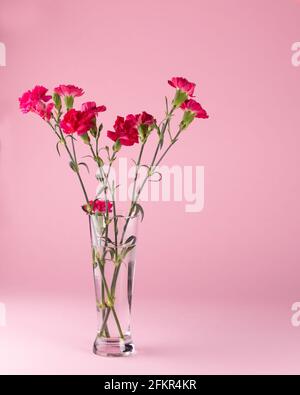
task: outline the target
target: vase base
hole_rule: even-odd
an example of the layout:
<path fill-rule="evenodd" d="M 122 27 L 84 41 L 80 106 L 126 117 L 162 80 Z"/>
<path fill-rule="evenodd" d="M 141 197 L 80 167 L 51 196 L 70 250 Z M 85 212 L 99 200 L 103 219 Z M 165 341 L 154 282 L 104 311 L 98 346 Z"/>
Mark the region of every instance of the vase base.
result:
<path fill-rule="evenodd" d="M 125 340 L 121 340 L 120 338 L 113 338 L 97 337 L 94 343 L 93 349 L 93 353 L 99 356 L 112 357 L 120 357 L 129 356 L 135 353 L 135 348 L 131 338 L 125 336 Z"/>

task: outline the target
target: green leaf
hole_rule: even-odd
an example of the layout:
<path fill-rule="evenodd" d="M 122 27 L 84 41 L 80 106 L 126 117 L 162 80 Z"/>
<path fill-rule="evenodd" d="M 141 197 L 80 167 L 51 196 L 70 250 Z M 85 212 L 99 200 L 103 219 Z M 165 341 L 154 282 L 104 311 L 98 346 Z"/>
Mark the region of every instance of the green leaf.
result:
<path fill-rule="evenodd" d="M 144 217 L 144 211 L 142 206 L 138 203 L 136 203 L 135 206 L 135 215 L 139 215 L 137 214 L 141 213 L 141 221 L 143 221 Z"/>
<path fill-rule="evenodd" d="M 125 244 L 127 244 L 131 242 L 136 243 L 136 237 L 132 235 L 132 236 L 129 237 L 125 242 Z"/>
<path fill-rule="evenodd" d="M 132 250 L 137 246 L 135 244 L 131 246 L 126 248 L 126 254 Z"/>
<path fill-rule="evenodd" d="M 78 163 L 78 166 L 83 166 L 87 169 L 88 173 L 90 173 L 89 168 L 87 164 L 83 162 Z"/>
<path fill-rule="evenodd" d="M 113 244 L 115 243 L 108 237 L 105 237 L 105 239 L 108 243 Z"/>
<path fill-rule="evenodd" d="M 114 248 L 112 247 L 108 247 L 108 250 L 111 256 L 111 260 L 114 260 L 116 256 L 116 252 Z"/>
<path fill-rule="evenodd" d="M 68 138 L 73 140 L 76 141 L 78 140 L 72 135 L 68 135 L 64 137 L 66 138 L 64 139 L 68 139 Z"/>
<path fill-rule="evenodd" d="M 160 182 L 162 179 L 162 174 L 160 172 L 156 171 L 157 172 L 153 172 L 150 177 L 149 180 L 151 182 Z M 155 180 L 154 180 L 150 178 L 154 175 L 157 174 L 159 175 L 159 179 Z"/>
<path fill-rule="evenodd" d="M 130 246 L 126 248 L 124 248 L 121 252 L 121 259 L 123 260 L 129 252 L 135 248 L 136 246 L 135 244 Z"/>
<path fill-rule="evenodd" d="M 59 156 L 61 156 L 59 149 L 60 140 L 56 145 L 56 149 L 58 153 Z"/>

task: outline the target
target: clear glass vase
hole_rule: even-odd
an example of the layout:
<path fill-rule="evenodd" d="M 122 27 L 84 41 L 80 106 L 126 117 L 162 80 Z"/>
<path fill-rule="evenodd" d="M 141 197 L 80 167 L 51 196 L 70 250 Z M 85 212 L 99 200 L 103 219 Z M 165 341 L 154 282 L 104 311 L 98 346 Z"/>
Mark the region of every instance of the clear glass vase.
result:
<path fill-rule="evenodd" d="M 131 311 L 136 255 L 137 234 L 138 226 L 138 216 L 126 217 L 119 216 L 106 219 L 105 215 L 97 214 L 93 214 L 89 216 L 92 247 L 93 266 L 98 322 L 97 336 L 94 345 L 94 353 L 103 356 L 127 356 L 133 354 L 135 349 L 131 334 Z"/>

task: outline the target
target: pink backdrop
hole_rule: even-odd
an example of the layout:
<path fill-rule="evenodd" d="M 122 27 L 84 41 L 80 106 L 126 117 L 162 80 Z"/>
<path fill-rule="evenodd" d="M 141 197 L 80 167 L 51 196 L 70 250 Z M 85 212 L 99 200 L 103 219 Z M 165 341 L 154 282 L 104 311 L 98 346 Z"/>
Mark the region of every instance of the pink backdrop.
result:
<path fill-rule="evenodd" d="M 145 337 L 144 367 L 151 371 L 147 356 L 153 358 L 153 367 L 161 349 L 147 353 L 146 325 L 154 327 L 151 316 L 158 306 L 166 306 L 163 315 L 174 309 L 172 342 L 177 343 L 182 333 L 180 327 L 184 310 L 191 320 L 189 330 L 206 345 L 205 338 L 213 333 L 214 341 L 226 342 L 224 331 L 217 331 L 217 325 L 227 325 L 228 333 L 249 331 L 249 337 L 232 339 L 232 346 L 228 352 L 211 354 L 208 345 L 204 351 L 216 362 L 206 366 L 198 351 L 188 368 L 182 364 L 179 373 L 200 373 L 206 369 L 211 373 L 226 371 L 228 355 L 239 348 L 239 344 L 257 345 L 280 327 L 284 331 L 270 341 L 270 347 L 297 339 L 300 331 L 290 325 L 290 305 L 300 297 L 299 264 L 300 197 L 299 166 L 300 135 L 299 130 L 300 69 L 291 65 L 291 45 L 299 39 L 300 3 L 293 0 L 230 0 L 100 1 L 0 0 L 0 39 L 7 47 L 7 66 L 0 68 L 1 89 L 0 104 L 1 151 L 0 164 L 0 230 L 1 234 L 0 301 L 7 304 L 9 322 L 2 331 L 7 349 L 19 315 L 36 307 L 36 300 L 54 301 L 62 310 L 65 298 L 90 299 L 82 311 L 93 310 L 93 296 L 87 219 L 80 208 L 82 198 L 77 184 L 63 159 L 57 158 L 53 137 L 47 127 L 37 117 L 21 115 L 17 100 L 21 93 L 39 83 L 51 88 L 60 83 L 73 83 L 85 89 L 87 98 L 107 105 L 108 111 L 102 116 L 106 128 L 110 128 L 116 115 L 146 110 L 159 117 L 162 113 L 165 95 L 172 97 L 173 91 L 167 84 L 167 78 L 180 74 L 197 83 L 199 99 L 210 115 L 209 120 L 195 122 L 166 160 L 167 164 L 205 166 L 205 209 L 200 213 L 193 214 L 184 212 L 184 203 L 146 203 L 146 219 L 141 228 L 135 293 L 137 333 Z M 260 369 L 256 362 L 232 363 L 232 370 L 245 367 L 245 371 L 294 371 L 299 365 L 299 350 L 282 346 L 288 352 L 285 366 L 279 362 L 280 348 L 273 358 L 268 348 L 257 355 L 270 357 Z M 28 365 L 2 359 L 2 369 L 26 371 Z M 93 315 L 84 343 L 89 345 L 95 324 Z M 38 354 L 31 360 L 37 372 L 42 357 Z M 182 355 L 166 351 L 162 354 L 182 361 Z M 29 325 L 34 332 L 36 316 L 32 311 Z M 213 324 L 214 332 L 209 323 L 212 316 L 224 317 Z M 245 326 L 237 324 L 242 313 Z M 205 303 L 212 307 L 200 314 Z M 83 370 L 79 362 L 72 372 Z M 137 372 L 137 366 L 132 365 L 131 373 Z M 198 332 L 205 324 L 208 331 Z M 266 332 L 262 338 L 260 324 Z M 157 314 L 156 327 L 161 324 Z M 118 365 L 124 373 L 125 365 Z"/>

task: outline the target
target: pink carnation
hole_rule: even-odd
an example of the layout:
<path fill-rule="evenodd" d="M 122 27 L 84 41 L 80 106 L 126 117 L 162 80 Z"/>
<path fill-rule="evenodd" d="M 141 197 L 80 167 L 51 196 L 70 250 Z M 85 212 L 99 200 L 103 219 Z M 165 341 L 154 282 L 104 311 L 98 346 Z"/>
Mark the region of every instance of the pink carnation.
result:
<path fill-rule="evenodd" d="M 106 212 L 106 202 L 101 200 L 95 200 L 92 205 L 92 209 L 96 212 Z M 112 210 L 112 206 L 113 206 L 111 202 L 107 202 L 107 208 L 108 212 L 111 212 Z"/>
<path fill-rule="evenodd" d="M 52 110 L 55 104 L 52 103 L 46 104 L 51 98 L 51 96 L 47 95 L 48 89 L 42 86 L 37 86 L 32 90 L 26 92 L 19 98 L 20 108 L 23 113 L 33 112 L 41 116 L 45 120 L 50 120 L 52 114 Z"/>
<path fill-rule="evenodd" d="M 42 118 L 47 121 L 49 121 L 50 120 L 52 115 L 52 111 L 54 107 L 54 103 L 50 103 L 46 104 L 42 102 L 37 103 L 37 104 L 34 112 L 36 113 Z"/>
<path fill-rule="evenodd" d="M 135 115 L 129 114 L 126 118 L 118 116 L 116 121 L 114 125 L 114 131 L 108 131 L 107 136 L 114 141 L 118 141 L 123 145 L 127 146 L 131 146 L 136 143 L 139 143 L 138 131 L 137 126 L 137 119 Z"/>
<path fill-rule="evenodd" d="M 96 199 L 96 200 L 92 201 L 94 200 L 89 201 L 90 208 L 92 209 L 92 212 L 97 213 L 105 213 L 106 211 L 106 203 L 105 201 Z M 112 203 L 108 201 L 107 204 L 107 211 L 110 212 L 112 211 Z M 88 208 L 87 205 L 82 206 L 82 207 L 84 211 L 88 212 Z"/>
<path fill-rule="evenodd" d="M 173 77 L 172 79 L 168 81 L 169 85 L 170 85 L 175 88 L 179 89 L 182 91 L 183 91 L 188 95 L 192 97 L 193 97 L 196 84 L 194 83 L 189 82 L 187 79 L 180 77 Z"/>
<path fill-rule="evenodd" d="M 144 111 L 140 114 L 136 115 L 137 124 L 138 126 L 143 125 L 152 126 L 156 122 L 153 116 Z"/>
<path fill-rule="evenodd" d="M 181 105 L 181 107 L 184 111 L 185 110 L 192 112 L 195 116 L 197 118 L 201 118 L 205 119 L 209 117 L 207 113 L 202 107 L 199 103 L 192 99 L 190 99 L 186 101 Z"/>
<path fill-rule="evenodd" d="M 98 115 L 99 112 L 103 112 L 106 111 L 106 106 L 102 105 L 103 106 L 97 106 L 95 102 L 85 102 L 87 103 L 83 103 L 82 106 L 81 110 L 84 111 L 90 111 L 94 113 L 96 115 Z"/>
<path fill-rule="evenodd" d="M 79 135 L 83 135 L 89 131 L 94 125 L 95 113 L 90 111 L 78 111 L 74 109 L 70 109 L 64 116 L 60 123 L 61 128 L 63 129 L 64 133 L 69 134 L 77 133 Z"/>
<path fill-rule="evenodd" d="M 83 95 L 84 93 L 83 89 L 77 87 L 73 85 L 60 85 L 54 89 L 54 92 L 61 96 L 68 96 L 79 97 Z"/>

